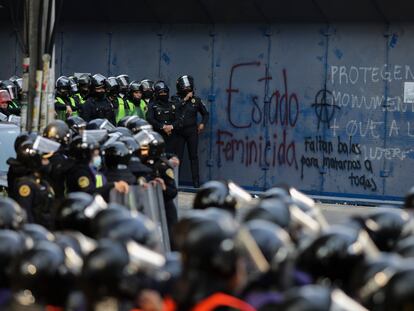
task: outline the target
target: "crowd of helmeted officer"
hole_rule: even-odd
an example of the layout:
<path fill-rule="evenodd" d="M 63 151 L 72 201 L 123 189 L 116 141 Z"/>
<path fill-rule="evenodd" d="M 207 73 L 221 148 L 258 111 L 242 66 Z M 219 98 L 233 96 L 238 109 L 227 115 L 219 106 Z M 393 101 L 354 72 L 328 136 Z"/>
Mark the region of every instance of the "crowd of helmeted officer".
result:
<path fill-rule="evenodd" d="M 0 198 L 0 304 L 4 310 L 166 310 L 194 311 L 209 310 L 282 310 L 286 311 L 375 310 L 382 311 L 411 310 L 414 303 L 414 224 L 410 211 L 414 206 L 414 189 L 406 196 L 405 210 L 392 207 L 381 207 L 369 214 L 353 216 L 340 225 L 330 225 L 314 201 L 294 188 L 283 185 L 271 188 L 258 197 L 253 197 L 231 181 L 209 181 L 201 186 L 194 198 L 192 209 L 186 210 L 170 230 L 175 252 L 162 253 L 157 225 L 141 213 L 119 204 L 105 202 L 98 186 L 93 192 L 83 191 L 69 192 L 56 202 L 49 214 L 43 214 L 43 206 L 30 205 L 23 208 L 10 198 Z M 27 151 L 24 157 L 41 161 L 47 159 L 50 154 L 40 154 L 28 138 L 24 143 Z M 69 146 L 69 150 L 77 144 L 76 150 L 90 150 L 84 154 L 91 162 L 96 149 L 87 147 L 89 142 L 78 144 L 75 136 Z M 30 173 L 40 179 L 48 164 L 44 162 L 41 170 L 33 168 Z M 152 156 L 151 144 L 142 149 L 137 139 L 138 149 Z M 24 196 L 34 189 L 16 188 Z M 141 154 L 141 164 L 146 162 Z"/>
<path fill-rule="evenodd" d="M 120 124 L 121 120 L 128 116 L 136 116 L 149 122 L 155 131 L 162 135 L 168 152 L 176 154 L 181 161 L 184 156 L 184 150 L 187 144 L 193 184 L 196 188 L 200 186 L 198 155 L 198 137 L 207 124 L 209 114 L 200 97 L 196 96 L 193 76 L 187 75 L 180 76 L 176 81 L 176 94 L 170 97 L 170 89 L 164 81 L 160 80 L 155 82 L 149 79 L 130 82 L 129 76 L 124 74 L 108 77 L 98 74 L 91 75 L 86 73 L 69 76 L 60 76 L 55 83 L 55 100 L 54 107 L 56 119 L 64 121 L 74 117 L 79 117 L 87 122 L 97 119 L 105 119 L 114 125 Z M 14 76 L 6 80 L 0 82 L 0 112 L 7 117 L 11 115 L 19 116 L 21 111 L 22 91 L 22 79 Z M 198 121 L 198 113 L 202 118 Z"/>

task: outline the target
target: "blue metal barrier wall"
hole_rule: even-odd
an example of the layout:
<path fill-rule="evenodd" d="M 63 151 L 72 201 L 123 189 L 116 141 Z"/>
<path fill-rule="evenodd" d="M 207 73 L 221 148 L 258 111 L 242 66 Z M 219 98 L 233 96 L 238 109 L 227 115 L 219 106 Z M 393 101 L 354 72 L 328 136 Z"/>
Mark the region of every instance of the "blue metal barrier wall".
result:
<path fill-rule="evenodd" d="M 412 184 L 411 180 L 414 154 L 414 106 L 403 102 L 404 82 L 414 80 L 414 59 L 411 54 L 414 47 L 414 24 L 407 24 L 387 27 L 382 24 L 339 24 L 328 26 L 321 24 L 285 24 L 266 27 L 256 24 L 222 25 L 179 25 L 121 24 L 66 25 L 60 29 L 56 39 L 56 74 L 70 74 L 74 72 L 100 72 L 106 75 L 126 73 L 133 79 L 165 79 L 173 90 L 177 76 L 188 73 L 194 76 L 198 95 L 202 97 L 211 114 L 211 121 L 201 138 L 199 149 L 202 180 L 230 178 L 251 190 L 263 190 L 277 183 L 288 183 L 310 193 L 376 199 L 400 199 Z M 10 76 L 20 67 L 16 42 L 11 34 L 3 30 L 0 37 L 5 39 L 8 46 L 0 51 L 2 76 Z M 191 180 L 188 168 L 182 170 L 182 182 Z"/>

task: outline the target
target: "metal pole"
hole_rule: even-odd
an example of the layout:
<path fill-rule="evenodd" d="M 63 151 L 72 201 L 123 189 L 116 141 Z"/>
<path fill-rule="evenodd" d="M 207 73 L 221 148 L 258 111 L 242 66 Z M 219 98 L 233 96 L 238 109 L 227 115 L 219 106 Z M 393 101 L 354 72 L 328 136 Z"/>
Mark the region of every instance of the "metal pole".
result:
<path fill-rule="evenodd" d="M 29 56 L 30 60 L 29 69 L 28 99 L 27 112 L 27 117 L 26 130 L 31 131 L 33 127 L 34 109 L 34 102 L 36 95 L 36 72 L 38 67 L 39 49 L 39 16 L 40 10 L 41 0 L 26 0 L 26 4 L 29 9 L 29 27 L 28 31 L 29 37 Z"/>

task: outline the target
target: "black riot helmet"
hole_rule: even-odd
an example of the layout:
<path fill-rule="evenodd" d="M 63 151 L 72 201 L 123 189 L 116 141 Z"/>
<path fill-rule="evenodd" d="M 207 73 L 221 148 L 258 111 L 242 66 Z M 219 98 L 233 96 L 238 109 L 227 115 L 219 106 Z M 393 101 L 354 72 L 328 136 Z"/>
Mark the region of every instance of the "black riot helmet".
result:
<path fill-rule="evenodd" d="M 414 307 L 414 274 L 413 263 L 411 260 L 410 264 L 406 264 L 406 266 L 398 270 L 391 278 L 382 291 L 383 295 L 381 295 L 384 301 L 378 301 L 377 306 L 381 308 L 385 311 L 404 310 L 412 310 Z M 374 307 L 373 310 L 377 310 Z"/>
<path fill-rule="evenodd" d="M 0 288 L 10 288 L 10 279 L 12 272 L 12 268 L 14 263 L 20 255 L 24 252 L 26 247 L 24 237 L 17 232 L 10 230 L 0 230 Z"/>
<path fill-rule="evenodd" d="M 365 260 L 353 269 L 350 281 L 350 290 L 349 294 L 354 297 L 370 310 L 375 310 L 374 306 L 376 298 L 381 298 L 378 294 L 386 284 L 385 280 L 401 267 L 404 263 L 404 259 L 393 253 L 381 253 L 378 257 Z"/>
<path fill-rule="evenodd" d="M 128 128 L 120 126 L 116 127 L 111 133 L 117 133 L 122 137 L 132 137 L 132 133 Z"/>
<path fill-rule="evenodd" d="M 265 199 L 259 201 L 255 206 L 247 211 L 244 217 L 244 221 L 259 220 L 264 220 L 269 221 L 287 230 L 289 229 L 291 221 L 291 217 L 288 205 L 284 202 L 278 199 Z"/>
<path fill-rule="evenodd" d="M 86 295 L 87 300 L 91 304 L 105 297 L 109 297 L 124 298 L 124 294 L 120 284 L 124 284 L 125 280 L 125 275 L 128 271 L 127 267 L 129 263 L 129 256 L 125 247 L 121 243 L 105 239 L 104 240 L 100 240 L 95 250 L 93 251 L 85 257 L 80 280 L 80 285 L 83 291 Z"/>
<path fill-rule="evenodd" d="M 77 78 L 75 76 L 71 76 L 67 79 L 69 79 L 71 88 L 71 93 L 72 95 L 78 93 L 79 90 L 77 82 Z"/>
<path fill-rule="evenodd" d="M 139 89 L 143 95 L 143 99 L 146 100 L 150 100 L 153 98 L 154 92 L 154 81 L 147 79 L 145 79 L 140 82 L 140 84 Z"/>
<path fill-rule="evenodd" d="M 351 227 L 339 226 L 333 226 L 316 237 L 310 242 L 305 243 L 300 249 L 297 259 L 297 268 L 311 275 L 315 280 L 322 279 L 328 279 L 332 282 L 347 288 L 348 287 L 353 268 L 367 258 L 372 258 L 378 255 L 378 250 L 369 238 L 366 232 Z"/>
<path fill-rule="evenodd" d="M 56 120 L 51 122 L 46 126 L 46 127 L 43 132 L 43 137 L 45 137 L 49 139 L 57 142 L 61 144 L 62 145 L 67 145 L 70 141 L 71 135 L 70 130 L 68 126 L 64 121 L 60 120 Z"/>
<path fill-rule="evenodd" d="M 41 241 L 36 243 L 33 247 L 25 251 L 18 259 L 13 270 L 12 278 L 11 282 L 13 291 L 25 296 L 31 297 L 28 301 L 34 301 L 41 304 L 48 304 L 56 306 L 63 306 L 71 289 L 75 282 L 69 274 L 68 268 L 65 264 L 65 255 L 62 249 L 57 245 L 48 241 Z"/>
<path fill-rule="evenodd" d="M 35 171 L 40 169 L 42 164 L 41 162 L 42 158 L 41 154 L 33 148 L 33 141 L 31 140 L 26 140 L 20 144 L 16 153 L 16 157 L 19 162 L 23 164 L 26 168 L 31 170 L 35 170 Z"/>
<path fill-rule="evenodd" d="M 98 142 L 92 137 L 84 135 L 85 136 L 75 136 L 69 146 L 69 155 L 75 159 L 81 162 L 88 163 L 92 160 L 93 154 L 95 150 L 99 150 L 100 146 Z"/>
<path fill-rule="evenodd" d="M 89 194 L 82 192 L 75 192 L 69 194 L 59 205 L 56 211 L 55 218 L 55 227 L 59 230 L 72 230 L 79 231 L 86 235 L 91 235 L 91 224 L 96 214 L 101 210 L 106 209 L 106 202 L 99 196 L 94 197 Z"/>
<path fill-rule="evenodd" d="M 248 193 L 231 181 L 218 181 L 214 180 L 206 183 L 201 186 L 196 195 L 194 199 L 193 206 L 196 209 L 205 209 L 211 207 L 215 207 L 223 209 L 235 214 L 236 210 L 239 206 L 245 202 L 250 200 L 251 196 Z"/>
<path fill-rule="evenodd" d="M 179 221 L 174 228 L 174 238 L 177 246 L 183 257 L 183 267 L 185 271 L 197 271 L 200 273 L 204 273 L 208 276 L 214 277 L 227 278 L 233 275 L 236 271 L 237 260 L 240 252 L 234 240 L 237 230 L 237 226 L 230 213 L 223 210 L 213 209 L 208 210 L 194 210 L 185 214 Z"/>
<path fill-rule="evenodd" d="M 183 75 L 177 79 L 176 84 L 177 95 L 183 98 L 190 92 L 193 92 L 194 90 L 194 80 L 192 76 L 188 75 Z"/>
<path fill-rule="evenodd" d="M 37 133 L 33 132 L 27 133 L 29 132 L 21 132 L 16 138 L 14 144 L 14 149 L 16 153 L 19 147 L 23 142 L 28 140 L 34 142 L 37 136 Z"/>
<path fill-rule="evenodd" d="M 92 223 L 94 237 L 96 238 L 104 236 L 107 236 L 108 232 L 120 222 L 126 219 L 130 219 L 132 217 L 130 212 L 127 207 L 116 203 L 109 203 L 107 209 L 100 210 L 94 218 L 94 220 Z"/>
<path fill-rule="evenodd" d="M 292 243 L 289 236 L 287 232 L 280 227 L 270 222 L 263 220 L 253 220 L 245 223 L 244 225 L 252 236 L 259 247 L 265 258 L 270 264 L 276 257 L 281 248 L 285 248 L 283 258 L 284 256 L 286 260 L 287 251 L 291 251 Z"/>
<path fill-rule="evenodd" d="M 64 97 L 66 97 L 70 95 L 72 87 L 71 84 L 72 84 L 70 80 L 67 76 L 61 76 L 56 80 L 55 87 L 58 95 Z"/>
<path fill-rule="evenodd" d="M 121 93 L 126 94 L 128 90 L 128 85 L 129 87 L 130 81 L 129 76 L 125 74 L 121 74 L 116 77 L 116 79 L 118 83 L 120 90 Z"/>
<path fill-rule="evenodd" d="M 25 210 L 21 208 L 19 204 L 14 201 L 13 199 L 5 197 L 0 197 L 0 229 L 19 230 L 23 224 L 27 222 L 27 216 Z"/>
<path fill-rule="evenodd" d="M 135 117 L 128 119 L 126 122 L 126 127 L 134 134 L 136 134 L 143 130 L 151 130 L 153 129 L 151 125 L 145 120 L 141 118 L 137 117 Z"/>
<path fill-rule="evenodd" d="M 39 241 L 51 241 L 53 242 L 55 238 L 53 234 L 48 230 L 44 227 L 38 224 L 32 223 L 27 223 L 29 224 L 24 224 L 21 228 L 20 232 L 26 237 L 30 239 L 33 243 L 35 243 Z"/>
<path fill-rule="evenodd" d="M 131 154 L 129 150 L 124 143 L 120 142 L 114 142 L 109 144 L 103 149 L 102 153 L 104 157 L 104 162 L 107 168 L 116 168 L 120 165 L 128 166 L 131 156 Z"/>
<path fill-rule="evenodd" d="M 77 81 L 80 94 L 84 97 L 85 97 L 89 94 L 91 86 L 91 76 L 88 74 L 83 74 L 79 76 Z"/>
<path fill-rule="evenodd" d="M 94 90 L 98 88 L 102 88 L 106 86 L 106 77 L 101 74 L 98 73 L 98 74 L 93 75 L 91 81 L 91 85 Z"/>
<path fill-rule="evenodd" d="M 168 100 L 169 93 L 169 89 L 165 82 L 160 80 L 161 81 L 157 81 L 154 85 L 154 95 L 155 99 L 163 99 L 162 95 L 160 94 L 165 93 L 167 94 L 166 96 Z"/>
<path fill-rule="evenodd" d="M 133 93 L 138 92 L 136 91 L 140 92 L 140 83 L 137 81 L 133 81 L 129 84 L 128 88 L 128 92 L 127 95 L 130 100 L 134 99 Z"/>
<path fill-rule="evenodd" d="M 139 116 L 126 116 L 122 118 L 121 118 L 117 124 L 118 127 L 126 127 L 126 125 L 129 119 L 134 118 Z"/>
<path fill-rule="evenodd" d="M 116 96 L 119 94 L 120 88 L 117 80 L 116 77 L 109 77 L 105 80 L 106 90 L 110 96 Z"/>
<path fill-rule="evenodd" d="M 90 120 L 86 126 L 86 129 L 89 130 L 103 130 L 112 131 L 116 128 L 115 127 L 109 120 L 105 119 L 98 118 L 96 119 Z"/>
<path fill-rule="evenodd" d="M 138 156 L 144 164 L 149 160 L 154 160 L 159 158 L 165 151 L 165 142 L 162 136 L 158 133 L 154 131 L 150 131 L 142 130 L 138 134 L 134 135 L 134 139 L 136 140 L 139 146 Z"/>
<path fill-rule="evenodd" d="M 133 137 L 123 136 L 119 138 L 119 141 L 125 144 L 129 151 L 132 155 L 135 155 L 139 149 L 139 146 L 137 142 Z"/>
<path fill-rule="evenodd" d="M 0 89 L 7 90 L 12 100 L 17 98 L 18 96 L 18 89 L 16 85 L 13 81 L 9 80 L 5 80 L 0 82 Z"/>
<path fill-rule="evenodd" d="M 157 233 L 156 227 L 152 221 L 143 214 L 139 214 L 132 217 L 125 218 L 116 223 L 110 228 L 104 232 L 105 234 L 100 238 L 109 238 L 116 241 L 125 242 L 132 240 L 150 249 L 155 250 L 159 250 L 159 237 Z"/>
<path fill-rule="evenodd" d="M 364 217 L 357 217 L 353 219 L 358 223 L 361 224 L 362 228 L 367 231 L 373 241 L 381 251 L 387 252 L 392 251 L 398 240 L 413 234 L 414 229 L 413 226 L 413 221 L 409 214 L 403 211 L 393 208 L 388 208 L 388 209 L 379 211 Z"/>
<path fill-rule="evenodd" d="M 87 122 L 82 118 L 78 116 L 71 116 L 65 120 L 70 129 L 74 134 L 81 134 L 81 132 L 85 129 L 86 129 Z"/>

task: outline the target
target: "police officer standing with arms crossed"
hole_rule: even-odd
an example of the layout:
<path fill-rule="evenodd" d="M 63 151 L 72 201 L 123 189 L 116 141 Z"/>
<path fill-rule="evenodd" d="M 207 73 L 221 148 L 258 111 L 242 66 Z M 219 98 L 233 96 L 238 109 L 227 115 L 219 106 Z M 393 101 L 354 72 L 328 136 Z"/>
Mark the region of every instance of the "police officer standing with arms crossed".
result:
<path fill-rule="evenodd" d="M 95 74 L 92 78 L 91 84 L 92 94 L 85 103 L 83 107 L 81 116 L 84 120 L 88 122 L 94 119 L 102 118 L 106 119 L 112 123 L 112 124 L 116 124 L 115 118 L 115 114 L 113 105 L 106 95 L 105 84 L 106 79 L 103 75 L 99 74 Z"/>
<path fill-rule="evenodd" d="M 192 179 L 194 187 L 198 188 L 200 185 L 199 176 L 198 153 L 198 136 L 204 129 L 208 121 L 209 113 L 200 98 L 194 95 L 194 80 L 192 76 L 185 75 L 178 78 L 176 83 L 177 95 L 173 97 L 173 101 L 176 105 L 178 110 L 177 114 L 182 123 L 182 127 L 177 130 L 176 147 L 176 153 L 181 162 L 183 159 L 185 143 L 187 145 L 188 152 L 191 165 Z M 197 113 L 200 113 L 202 117 L 201 123 L 197 125 Z"/>

